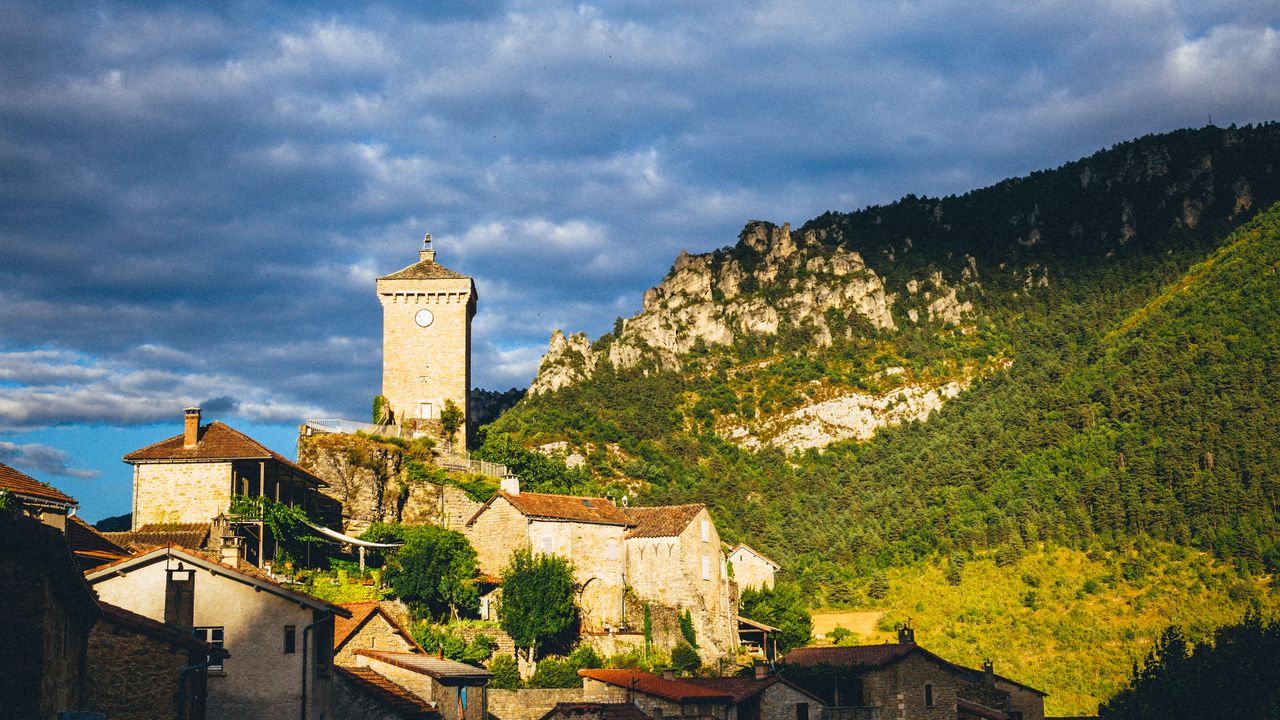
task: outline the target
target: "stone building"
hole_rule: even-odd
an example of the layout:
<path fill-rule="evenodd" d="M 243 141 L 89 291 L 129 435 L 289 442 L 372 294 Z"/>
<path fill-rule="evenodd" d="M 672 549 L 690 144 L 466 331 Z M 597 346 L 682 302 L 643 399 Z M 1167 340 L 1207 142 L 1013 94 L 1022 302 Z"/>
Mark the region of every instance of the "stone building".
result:
<path fill-rule="evenodd" d="M 503 480 L 503 489 L 481 507 L 462 528 L 475 549 L 480 572 L 497 575 L 507 565 L 516 550 L 528 548 L 537 553 L 559 554 L 572 561 L 575 571 L 575 580 L 580 587 L 578 603 L 584 632 L 618 627 L 625 616 L 624 593 L 627 582 L 624 542 L 627 531 L 634 523 L 608 499 L 520 492 L 518 480 Z"/>
<path fill-rule="evenodd" d="M 487 670 L 437 656 L 411 652 L 396 652 L 383 650 L 359 649 L 355 651 L 359 668 L 367 668 L 431 704 L 444 720 L 488 720 L 487 686 L 493 675 Z"/>
<path fill-rule="evenodd" d="M 84 700 L 88 635 L 101 612 L 59 530 L 21 513 L 0 510 L 0 586 L 4 594 L 5 622 L 0 641 L 0 715 L 18 718 L 56 718 L 61 711 L 87 710 Z"/>
<path fill-rule="evenodd" d="M 872 720 L 891 717 L 921 718 L 928 720 L 962 720 L 968 718 L 983 718 L 987 720 L 1043 720 L 1044 692 L 996 675 L 988 663 L 981 671 L 951 663 L 917 645 L 912 630 L 904 628 L 899 633 L 899 642 L 865 646 L 800 648 L 791 651 L 784 659 L 783 674 L 825 701 L 830 708 L 847 717 Z"/>
<path fill-rule="evenodd" d="M 382 393 L 388 401 L 393 421 L 399 423 L 418 420 L 439 421 L 446 402 L 452 402 L 464 413 L 464 420 L 470 418 L 469 395 L 471 384 L 471 321 L 475 314 L 478 298 L 472 279 L 437 264 L 429 233 L 424 239 L 419 262 L 377 279 L 376 290 L 383 309 L 383 372 Z"/>
<path fill-rule="evenodd" d="M 774 584 L 774 575 L 781 567 L 775 562 L 747 545 L 739 543 L 728 550 L 728 560 L 733 570 L 733 577 L 740 589 L 751 589 L 772 588 Z"/>
<path fill-rule="evenodd" d="M 106 603 L 100 603 L 101 617 L 89 635 L 85 707 L 112 720 L 171 720 L 176 717 L 198 719 L 206 716 L 207 671 L 201 665 L 209 662 L 222 663 L 230 655 L 225 649 L 212 645 L 193 636 L 190 629 L 168 625 Z"/>
<path fill-rule="evenodd" d="M 622 513 L 635 525 L 626 532 L 627 582 L 640 598 L 672 607 L 677 612 L 688 611 L 693 622 L 700 653 L 704 659 L 733 655 L 738 645 L 736 613 L 737 603 L 736 589 L 729 578 L 721 541 L 711 516 L 703 504 L 625 508 Z"/>
<path fill-rule="evenodd" d="M 201 426 L 201 410 L 195 407 L 184 410 L 184 432 L 127 454 L 122 459 L 133 466 L 132 531 L 163 531 L 176 525 L 206 525 L 230 512 L 233 496 L 264 497 L 280 503 L 302 507 L 329 526 L 341 522 L 341 504 L 317 491 L 326 483 L 292 461 L 237 430 L 217 421 Z M 244 557 L 259 567 L 274 556 L 274 541 L 261 523 L 239 523 L 234 530 L 243 543 Z"/>
<path fill-rule="evenodd" d="M 173 546 L 157 548 L 143 554 L 97 568 L 86 577 L 102 600 L 153 620 L 190 628 L 196 637 L 226 649 L 232 657 L 224 663 L 211 665 L 208 671 L 208 716 L 265 720 L 286 717 L 332 718 L 331 700 L 334 617 L 350 617 L 350 611 L 268 580 L 252 567 L 234 567 Z"/>
<path fill-rule="evenodd" d="M 367 667 L 335 666 L 334 707 L 335 717 L 344 720 L 438 720 L 442 717 L 432 704 Z"/>
<path fill-rule="evenodd" d="M 397 652 L 425 653 L 408 632 L 376 601 L 341 603 L 343 608 L 351 612 L 351 618 L 335 618 L 334 641 L 334 662 L 339 665 L 353 667 L 360 664 L 355 653 L 360 649 L 385 650 Z"/>
<path fill-rule="evenodd" d="M 714 718 L 718 720 L 808 720 L 821 718 L 824 705 L 818 697 L 780 676 L 757 672 L 756 677 L 728 677 L 686 678 L 662 677 L 634 669 L 587 669 L 578 671 L 584 679 L 582 700 L 590 702 L 632 704 L 654 720 L 670 716 L 694 716 Z"/>
<path fill-rule="evenodd" d="M 7 495 L 12 509 L 60 530 L 65 530 L 67 516 L 78 507 L 77 501 L 64 493 L 21 472 L 0 462 L 0 493 Z"/>

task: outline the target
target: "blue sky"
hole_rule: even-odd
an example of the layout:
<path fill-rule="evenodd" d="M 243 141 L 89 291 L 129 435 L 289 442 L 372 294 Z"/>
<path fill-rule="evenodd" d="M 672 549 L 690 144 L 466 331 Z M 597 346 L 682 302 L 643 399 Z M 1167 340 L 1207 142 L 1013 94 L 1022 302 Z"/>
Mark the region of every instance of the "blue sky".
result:
<path fill-rule="evenodd" d="M 851 210 L 905 195 L 946 195 L 1068 161 L 1131 137 L 1181 127 L 1280 120 L 1280 2 L 820 2 L 589 3 L 523 2 L 345 3 L 41 3 L 10 0 L 0 21 L 0 459 L 73 494 L 91 520 L 129 510 L 129 472 L 118 456 L 179 431 L 181 407 L 193 403 L 290 455 L 296 426 L 307 416 L 364 417 L 379 381 L 380 325 L 372 279 L 412 262 L 424 231 L 433 233 L 441 263 L 476 277 L 480 299 L 473 346 L 476 383 L 492 390 L 528 384 L 553 328 L 600 334 L 639 308 L 642 291 L 658 282 L 681 249 L 697 252 L 731 244 L 747 219 L 800 223 L 827 210 Z"/>

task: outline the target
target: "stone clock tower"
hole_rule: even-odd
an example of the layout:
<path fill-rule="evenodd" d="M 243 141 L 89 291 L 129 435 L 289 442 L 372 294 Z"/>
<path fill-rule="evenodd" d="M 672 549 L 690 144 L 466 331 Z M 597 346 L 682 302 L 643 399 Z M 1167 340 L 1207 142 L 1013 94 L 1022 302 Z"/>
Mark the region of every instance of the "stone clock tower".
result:
<path fill-rule="evenodd" d="M 382 393 L 387 399 L 395 422 L 417 419 L 438 420 L 446 401 L 450 400 L 465 413 L 460 435 L 465 443 L 466 421 L 470 418 L 469 391 L 471 384 L 471 321 L 476 311 L 477 295 L 472 279 L 436 263 L 430 234 L 426 234 L 418 263 L 377 279 L 376 290 L 383 309 L 383 370 Z"/>

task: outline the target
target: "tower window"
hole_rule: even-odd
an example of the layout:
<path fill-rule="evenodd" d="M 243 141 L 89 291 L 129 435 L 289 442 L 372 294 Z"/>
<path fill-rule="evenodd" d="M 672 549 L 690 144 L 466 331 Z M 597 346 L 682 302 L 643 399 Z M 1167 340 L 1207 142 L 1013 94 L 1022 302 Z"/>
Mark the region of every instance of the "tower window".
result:
<path fill-rule="evenodd" d="M 926 707 L 933 707 L 934 705 L 933 688 L 931 684 L 925 684 L 924 689 L 924 698 Z"/>

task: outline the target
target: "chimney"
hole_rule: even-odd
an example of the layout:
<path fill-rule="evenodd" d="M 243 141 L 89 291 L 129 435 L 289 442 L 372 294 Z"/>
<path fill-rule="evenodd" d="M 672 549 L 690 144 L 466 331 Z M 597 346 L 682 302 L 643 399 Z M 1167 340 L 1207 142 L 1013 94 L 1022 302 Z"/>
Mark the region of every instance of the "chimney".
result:
<path fill-rule="evenodd" d="M 675 668 L 663 668 L 661 675 L 662 679 L 667 680 L 675 680 Z"/>
<path fill-rule="evenodd" d="M 435 252 L 431 245 L 432 241 L 430 233 L 424 235 L 423 247 L 420 251 L 420 262 L 434 263 Z"/>
<path fill-rule="evenodd" d="M 898 642 L 902 644 L 915 644 L 914 634 L 914 630 L 908 625 L 904 623 L 898 627 Z"/>
<path fill-rule="evenodd" d="M 201 418 L 201 409 L 198 407 L 189 407 L 184 410 L 184 449 L 191 449 L 196 447 L 199 440 L 199 430 Z"/>
<path fill-rule="evenodd" d="M 500 490 L 511 495 L 520 495 L 520 483 L 518 477 L 514 474 L 508 474 L 501 479 L 500 486 Z"/>
<path fill-rule="evenodd" d="M 994 687 L 994 673 L 992 661 L 989 658 L 983 661 L 983 673 L 984 675 L 983 680 L 985 686 Z"/>
<path fill-rule="evenodd" d="M 194 570 L 185 568 L 180 561 L 175 569 L 166 570 L 166 580 L 164 614 L 164 620 L 165 624 L 189 629 L 193 627 L 194 611 Z"/>
<path fill-rule="evenodd" d="M 756 680 L 764 680 L 768 675 L 768 665 L 762 660 L 756 659 L 754 662 L 754 676 Z"/>

